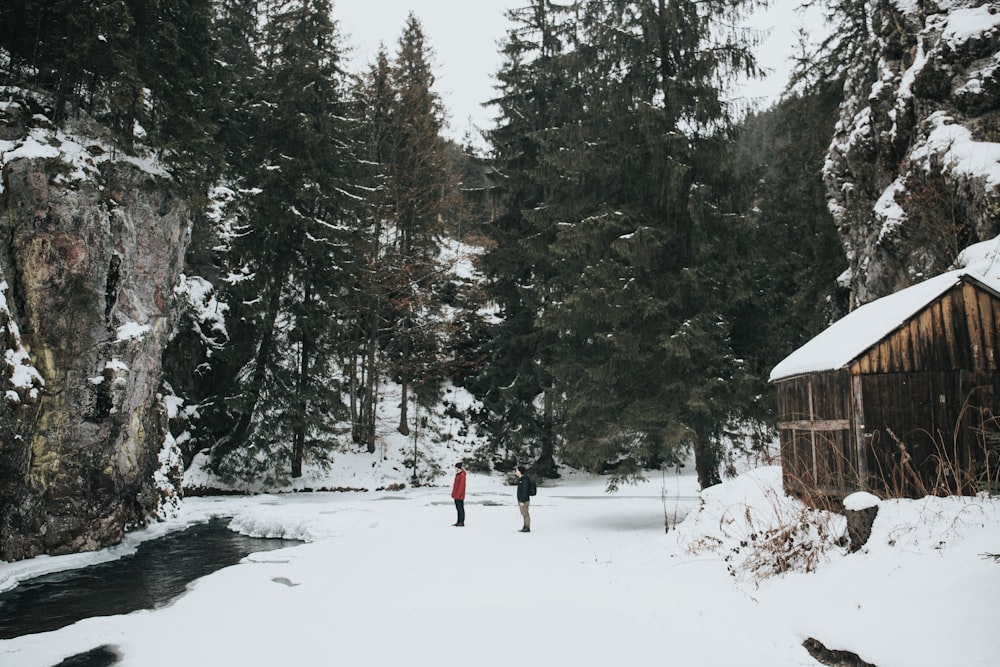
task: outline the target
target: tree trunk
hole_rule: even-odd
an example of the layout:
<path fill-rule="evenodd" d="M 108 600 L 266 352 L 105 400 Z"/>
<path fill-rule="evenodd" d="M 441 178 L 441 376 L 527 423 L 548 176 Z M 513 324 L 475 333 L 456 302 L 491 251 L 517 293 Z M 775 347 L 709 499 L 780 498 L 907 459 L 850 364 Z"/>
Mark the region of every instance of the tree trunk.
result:
<path fill-rule="evenodd" d="M 291 478 L 300 478 L 302 475 L 302 469 L 304 456 L 305 440 L 305 427 L 302 423 L 296 425 L 294 432 L 294 436 L 291 467 Z"/>
<path fill-rule="evenodd" d="M 709 438 L 704 437 L 699 434 L 694 445 L 695 463 L 700 489 L 704 489 L 721 483 L 720 470 L 720 462 L 717 449 L 713 447 Z"/>
<path fill-rule="evenodd" d="M 552 391 L 545 391 L 544 406 L 544 432 L 541 442 L 541 450 L 538 457 L 532 467 L 533 473 L 540 477 L 554 479 L 560 477 L 555 459 L 555 437 L 552 425 Z"/>
<path fill-rule="evenodd" d="M 368 363 L 367 374 L 363 394 L 361 421 L 363 432 L 363 440 L 369 453 L 375 453 L 375 437 L 376 413 L 378 402 L 378 379 L 380 374 L 378 366 L 378 309 L 376 308 L 372 313 L 368 344 Z"/>
<path fill-rule="evenodd" d="M 382 313 L 382 300 L 380 292 L 385 286 L 380 283 L 381 269 L 381 226 L 378 222 L 385 213 L 378 207 L 375 214 L 375 222 L 371 237 L 371 245 L 367 278 L 362 279 L 362 289 L 367 293 L 362 295 L 355 348 L 352 352 L 351 386 L 352 390 L 352 436 L 355 443 L 364 445 L 369 453 L 374 453 L 376 449 L 375 427 L 378 402 L 378 380 L 380 376 L 378 351 L 379 347 L 379 324 Z"/>
<path fill-rule="evenodd" d="M 308 404 L 307 394 L 309 381 L 309 357 L 311 353 L 311 346 L 307 335 L 303 334 L 300 345 L 299 375 L 297 388 L 298 394 L 297 400 L 298 408 L 296 412 L 296 421 L 294 429 L 293 446 L 291 466 L 291 478 L 298 478 L 302 476 L 302 469 L 304 457 L 306 427 Z"/>
<path fill-rule="evenodd" d="M 362 368 L 358 362 L 362 348 L 360 327 L 353 328 L 348 355 L 348 374 L 349 410 L 352 427 L 352 440 L 356 443 L 360 443 L 360 396 L 363 377 L 359 380 L 358 375 Z"/>
<path fill-rule="evenodd" d="M 403 435 L 409 435 L 410 431 L 408 425 L 408 381 L 404 373 L 401 382 L 402 384 L 400 410 L 400 420 L 397 429 L 398 432 Z"/>
<path fill-rule="evenodd" d="M 409 435 L 408 418 L 408 401 L 409 381 L 410 351 L 409 320 L 404 325 L 404 330 L 403 345 L 401 357 L 401 368 L 400 379 L 402 387 L 401 392 L 400 421 L 397 429 L 400 434 L 405 435 Z"/>

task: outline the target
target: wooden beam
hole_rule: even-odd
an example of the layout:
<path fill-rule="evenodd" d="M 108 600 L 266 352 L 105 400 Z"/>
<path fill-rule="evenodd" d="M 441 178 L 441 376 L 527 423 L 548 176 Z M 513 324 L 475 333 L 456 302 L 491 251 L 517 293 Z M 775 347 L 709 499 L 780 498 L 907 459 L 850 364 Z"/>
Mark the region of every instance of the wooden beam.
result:
<path fill-rule="evenodd" d="M 784 430 L 813 431 L 818 431 L 820 432 L 829 431 L 850 430 L 850 424 L 848 419 L 830 419 L 828 420 L 798 420 L 779 422 L 779 429 Z"/>
<path fill-rule="evenodd" d="M 868 468 L 867 463 L 868 449 L 865 431 L 865 420 L 863 398 L 862 380 L 861 376 L 856 375 L 851 377 L 852 387 L 852 400 L 854 417 L 855 449 L 859 489 L 865 491 L 867 487 Z"/>
<path fill-rule="evenodd" d="M 814 486 L 820 482 L 819 475 L 819 470 L 817 452 L 816 431 L 809 431 L 810 440 L 813 480 Z M 809 417 L 810 421 L 815 419 L 813 388 L 814 376 L 810 376 L 808 383 L 809 389 Z"/>

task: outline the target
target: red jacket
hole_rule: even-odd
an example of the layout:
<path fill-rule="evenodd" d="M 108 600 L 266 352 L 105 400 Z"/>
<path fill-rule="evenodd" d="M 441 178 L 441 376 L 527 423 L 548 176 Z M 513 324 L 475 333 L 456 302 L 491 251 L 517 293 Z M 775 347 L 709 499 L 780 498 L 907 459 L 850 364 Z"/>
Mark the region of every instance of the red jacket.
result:
<path fill-rule="evenodd" d="M 456 500 L 464 500 L 466 489 L 466 472 L 464 469 L 460 469 L 455 476 L 451 497 Z"/>

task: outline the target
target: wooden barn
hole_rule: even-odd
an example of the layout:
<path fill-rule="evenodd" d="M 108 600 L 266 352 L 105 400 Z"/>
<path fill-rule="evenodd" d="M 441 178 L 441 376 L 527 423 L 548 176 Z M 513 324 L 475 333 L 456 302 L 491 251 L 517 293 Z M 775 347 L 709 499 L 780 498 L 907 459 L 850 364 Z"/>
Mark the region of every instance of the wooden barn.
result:
<path fill-rule="evenodd" d="M 769 377 L 776 385 L 784 487 L 788 492 L 818 504 L 836 504 L 848 494 L 862 489 L 884 497 L 918 497 L 931 494 L 969 494 L 996 483 L 1000 429 L 1000 282 L 963 270 L 946 273 L 855 309 L 778 364 Z"/>

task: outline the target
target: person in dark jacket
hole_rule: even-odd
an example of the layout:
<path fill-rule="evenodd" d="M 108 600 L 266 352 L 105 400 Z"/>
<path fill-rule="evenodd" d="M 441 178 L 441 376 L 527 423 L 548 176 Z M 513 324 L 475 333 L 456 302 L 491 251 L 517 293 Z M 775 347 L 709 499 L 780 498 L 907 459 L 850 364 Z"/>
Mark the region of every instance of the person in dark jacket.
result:
<path fill-rule="evenodd" d="M 465 516 L 464 503 L 466 488 L 466 472 L 461 462 L 455 463 L 456 472 L 453 484 L 451 497 L 453 498 L 457 512 L 457 522 L 453 525 L 459 527 L 464 527 Z"/>
<path fill-rule="evenodd" d="M 515 469 L 515 474 L 517 478 L 517 499 L 519 508 L 523 521 L 523 527 L 519 532 L 530 533 L 530 526 L 531 522 L 529 508 L 530 510 L 530 481 L 526 473 L 526 468 L 522 465 L 517 465 Z"/>

